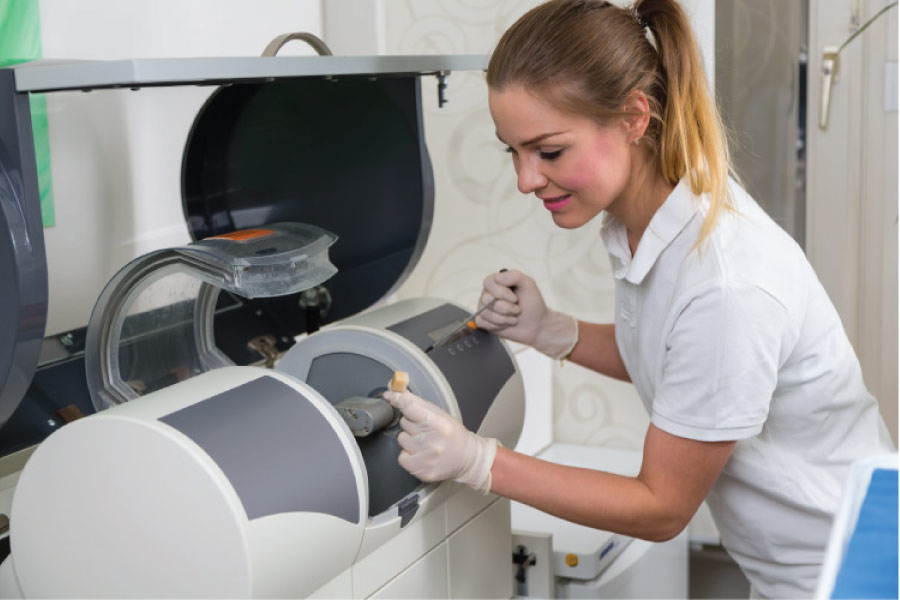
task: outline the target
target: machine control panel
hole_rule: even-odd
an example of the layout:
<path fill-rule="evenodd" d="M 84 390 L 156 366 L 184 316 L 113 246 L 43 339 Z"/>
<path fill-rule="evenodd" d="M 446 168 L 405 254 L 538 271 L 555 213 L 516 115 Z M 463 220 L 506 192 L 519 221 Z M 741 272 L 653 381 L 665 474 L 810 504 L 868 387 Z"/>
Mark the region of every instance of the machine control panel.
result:
<path fill-rule="evenodd" d="M 464 426 L 473 431 L 478 430 L 493 400 L 515 371 L 515 366 L 498 338 L 483 330 L 464 328 L 459 333 L 429 352 L 428 356 L 442 372 L 453 390 L 458 402 Z M 445 304 L 388 328 L 424 350 L 466 318 L 469 313 L 453 305 Z"/>
<path fill-rule="evenodd" d="M 448 354 L 453 356 L 466 350 L 473 348 L 481 343 L 479 336 L 475 335 L 476 332 L 469 328 L 458 328 L 458 321 L 449 323 L 435 330 L 428 333 L 428 337 L 435 343 L 442 342 L 431 351 L 435 352 L 445 349 Z M 443 341 L 444 336 L 454 329 L 459 329 L 456 333 Z"/>

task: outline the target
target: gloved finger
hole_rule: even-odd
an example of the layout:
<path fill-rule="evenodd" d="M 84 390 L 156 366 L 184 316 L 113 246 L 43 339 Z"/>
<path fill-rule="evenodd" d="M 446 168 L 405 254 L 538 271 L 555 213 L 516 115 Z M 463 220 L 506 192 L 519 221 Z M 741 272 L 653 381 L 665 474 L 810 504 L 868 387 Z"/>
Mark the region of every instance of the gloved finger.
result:
<path fill-rule="evenodd" d="M 422 482 L 428 482 L 436 480 L 429 471 L 427 466 L 419 457 L 403 452 L 402 451 L 398 458 L 399 465 Z"/>
<path fill-rule="evenodd" d="M 413 422 L 425 422 L 429 419 L 431 412 L 428 408 L 429 403 L 423 399 L 409 392 L 396 392 L 388 390 L 383 393 L 382 397 L 401 411 L 406 419 Z"/>
<path fill-rule="evenodd" d="M 496 331 L 503 328 L 504 326 L 497 325 L 489 321 L 484 317 L 482 315 L 478 315 L 475 320 L 476 326 L 480 329 L 487 331 Z"/>
<path fill-rule="evenodd" d="M 413 395 L 417 408 L 421 408 L 423 411 L 432 413 L 438 415 L 449 415 L 444 409 L 439 406 L 420 397 Z M 429 420 L 424 418 L 416 421 L 424 423 Z"/>
<path fill-rule="evenodd" d="M 483 281 L 483 286 L 484 292 L 486 292 L 495 298 L 513 303 L 517 302 L 517 295 L 511 288 L 516 285 L 517 278 L 508 276 L 519 272 L 515 271 L 507 271 L 503 273 L 493 273 L 487 276 Z M 498 280 L 502 276 L 504 277 Z"/>
<path fill-rule="evenodd" d="M 475 320 L 477 326 L 482 329 L 489 331 L 510 327 L 517 325 L 519 320 L 517 316 L 499 314 L 490 310 L 486 310 L 477 316 Z"/>
<path fill-rule="evenodd" d="M 427 423 L 415 422 L 409 420 L 404 417 L 399 421 L 402 430 L 411 436 L 417 436 L 423 433 L 430 432 L 431 428 Z"/>
<path fill-rule="evenodd" d="M 484 310 L 481 314 L 493 313 L 500 316 L 519 316 L 522 312 L 522 307 L 517 303 L 510 302 L 500 299 L 496 299 L 491 307 Z"/>
<path fill-rule="evenodd" d="M 421 451 L 422 447 L 419 439 L 412 435 L 406 432 L 401 432 L 397 437 L 397 441 L 402 450 L 410 454 L 414 454 Z"/>
<path fill-rule="evenodd" d="M 490 304 L 497 299 L 491 294 L 484 290 L 483 290 L 479 298 L 478 309 L 480 309 L 486 305 Z"/>
<path fill-rule="evenodd" d="M 398 462 L 400 466 L 409 472 L 413 474 L 412 469 L 416 466 L 414 460 L 413 462 L 411 454 L 405 451 L 401 451 L 398 457 Z"/>
<path fill-rule="evenodd" d="M 513 269 L 499 272 L 493 274 L 493 279 L 496 284 L 510 289 L 515 294 L 517 290 L 538 289 L 534 279 L 518 270 Z"/>
<path fill-rule="evenodd" d="M 421 449 L 434 449 L 441 446 L 443 440 L 452 435 L 455 428 L 461 425 L 459 421 L 444 413 L 443 417 L 437 417 L 424 423 L 420 422 L 414 422 L 401 420 L 401 428 L 409 435 L 413 437 L 420 446 Z"/>

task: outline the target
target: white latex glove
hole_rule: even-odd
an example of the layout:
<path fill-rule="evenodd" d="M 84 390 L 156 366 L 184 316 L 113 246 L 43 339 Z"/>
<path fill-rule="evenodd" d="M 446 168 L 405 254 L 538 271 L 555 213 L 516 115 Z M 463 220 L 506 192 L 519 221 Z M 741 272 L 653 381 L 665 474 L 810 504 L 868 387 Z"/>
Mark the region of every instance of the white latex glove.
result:
<path fill-rule="evenodd" d="M 402 449 L 398 461 L 401 466 L 419 479 L 427 482 L 451 479 L 468 485 L 486 495 L 491 490 L 491 469 L 496 453 L 498 443 L 496 439 L 483 438 L 467 430 L 463 424 L 435 405 L 409 392 L 385 391 L 383 397 L 403 413 L 400 423 L 402 430 L 397 439 Z"/>
<path fill-rule="evenodd" d="M 519 271 L 509 270 L 491 274 L 484 279 L 479 307 L 493 302 L 492 306 L 481 313 L 476 319 L 477 326 L 506 339 L 530 345 L 540 352 L 554 359 L 562 359 L 571 352 L 578 340 L 578 323 L 574 317 L 549 309 L 546 305 L 535 280 Z"/>

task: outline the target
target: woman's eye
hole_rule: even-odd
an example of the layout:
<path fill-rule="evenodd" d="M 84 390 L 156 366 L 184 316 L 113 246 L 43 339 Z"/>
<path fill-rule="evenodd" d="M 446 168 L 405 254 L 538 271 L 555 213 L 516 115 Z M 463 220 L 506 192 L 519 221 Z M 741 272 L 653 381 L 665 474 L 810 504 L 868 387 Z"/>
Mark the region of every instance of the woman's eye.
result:
<path fill-rule="evenodd" d="M 516 154 L 516 152 L 511 146 L 507 146 L 505 149 L 505 152 L 512 154 Z"/>
<path fill-rule="evenodd" d="M 557 150 L 550 152 L 540 152 L 539 155 L 541 159 L 546 160 L 554 160 L 558 158 L 561 154 L 563 150 Z"/>

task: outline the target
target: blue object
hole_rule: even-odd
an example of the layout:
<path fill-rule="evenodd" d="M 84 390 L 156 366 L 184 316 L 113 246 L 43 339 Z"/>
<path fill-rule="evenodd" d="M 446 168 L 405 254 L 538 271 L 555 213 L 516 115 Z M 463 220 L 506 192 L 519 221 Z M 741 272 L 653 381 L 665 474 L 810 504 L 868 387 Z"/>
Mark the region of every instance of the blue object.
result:
<path fill-rule="evenodd" d="M 871 479 L 833 589 L 832 598 L 838 599 L 851 598 L 898 598 L 898 471 L 893 469 L 874 469 Z"/>

